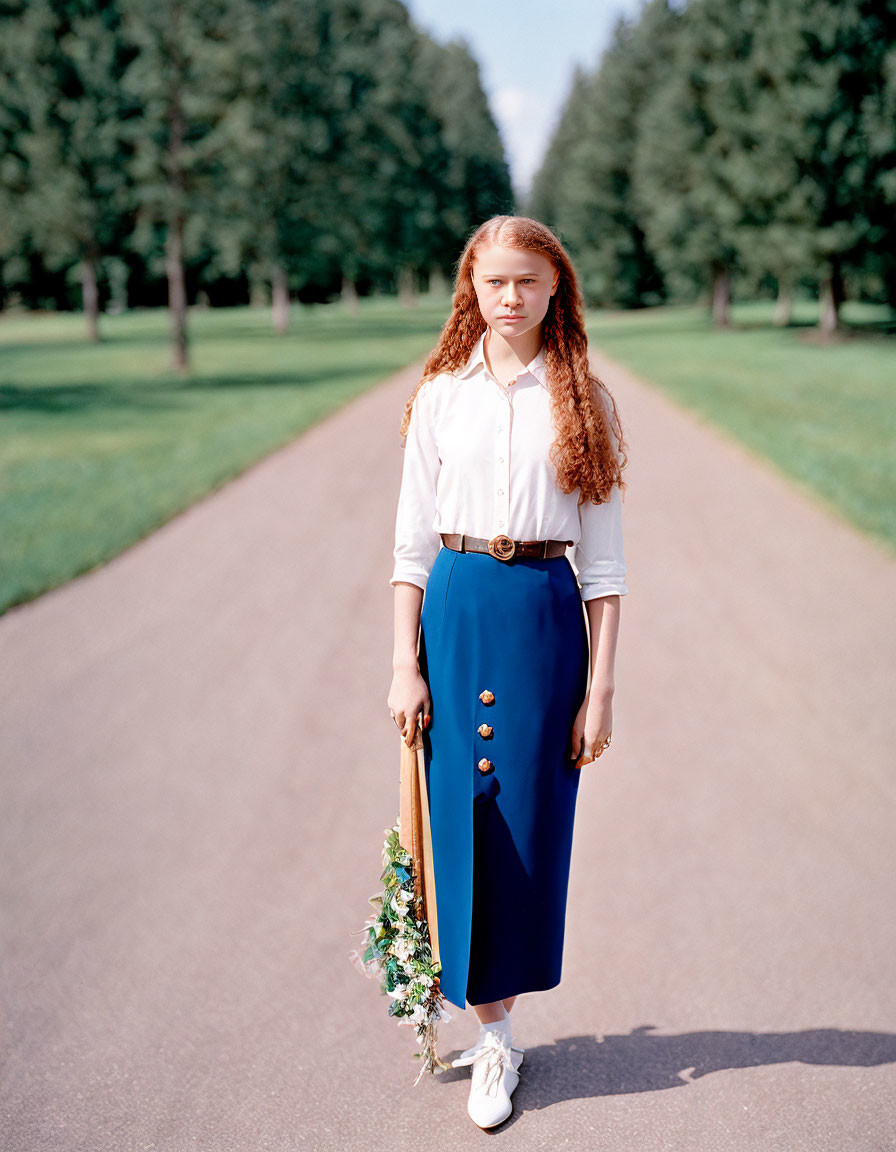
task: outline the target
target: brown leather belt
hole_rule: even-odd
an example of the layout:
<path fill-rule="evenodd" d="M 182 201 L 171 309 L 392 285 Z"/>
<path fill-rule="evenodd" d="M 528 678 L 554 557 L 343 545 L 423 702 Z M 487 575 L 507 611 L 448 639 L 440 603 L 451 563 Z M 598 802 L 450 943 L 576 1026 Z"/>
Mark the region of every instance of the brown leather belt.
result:
<path fill-rule="evenodd" d="M 515 541 L 503 534 L 498 535 L 491 539 L 473 537 L 468 535 L 441 533 L 441 540 L 447 548 L 461 552 L 487 553 L 500 560 L 507 561 L 515 558 L 555 558 L 564 555 L 567 547 L 572 541 L 549 540 L 543 541 Z"/>

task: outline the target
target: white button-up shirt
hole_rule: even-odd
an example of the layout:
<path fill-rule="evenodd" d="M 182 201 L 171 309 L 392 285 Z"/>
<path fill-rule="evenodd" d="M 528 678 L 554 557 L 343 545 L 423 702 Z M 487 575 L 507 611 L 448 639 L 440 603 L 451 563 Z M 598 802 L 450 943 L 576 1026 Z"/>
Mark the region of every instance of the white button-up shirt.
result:
<path fill-rule="evenodd" d="M 573 560 L 584 600 L 627 592 L 621 525 L 620 489 L 614 485 L 608 502 L 578 504 L 578 489 L 568 495 L 560 490 L 549 454 L 555 438 L 543 348 L 509 388 L 502 387 L 486 367 L 483 333 L 463 370 L 446 372 L 424 382 L 415 397 L 406 443 L 396 521 L 394 568 L 390 583 L 407 582 L 424 588 L 441 543 L 440 533 L 460 533 L 489 539 L 502 533 L 516 540 L 570 540 L 574 546 Z"/>

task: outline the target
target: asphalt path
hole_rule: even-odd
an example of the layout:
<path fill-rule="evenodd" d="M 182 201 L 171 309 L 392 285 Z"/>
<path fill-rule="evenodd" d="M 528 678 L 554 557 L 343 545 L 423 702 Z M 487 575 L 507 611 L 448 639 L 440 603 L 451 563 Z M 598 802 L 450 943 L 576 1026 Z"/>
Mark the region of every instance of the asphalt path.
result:
<path fill-rule="evenodd" d="M 391 536 L 401 461 L 397 424 L 415 369 L 368 393 L 101 568 L 0 619 L 0 836 L 2 1048 L 0 1147 L 11 1152 L 49 1152 L 464 1149 L 495 1139 L 516 1151 L 571 1146 L 615 1152 L 847 1152 L 896 1148 L 896 753 L 896 561 L 732 442 L 598 356 L 622 410 L 632 452 L 624 510 L 630 593 L 623 603 L 613 745 L 580 786 L 562 985 L 519 999 L 513 1021 L 527 1055 L 511 1121 L 487 1135 L 466 1118 L 467 1069 L 414 1083 L 413 1036 L 386 1017 L 386 999 L 347 962 L 379 878 L 381 841 L 398 808 L 397 739 L 386 710 L 391 648 Z M 442 1027 L 443 1055 L 470 1044 L 477 1027 L 469 1010 Z"/>

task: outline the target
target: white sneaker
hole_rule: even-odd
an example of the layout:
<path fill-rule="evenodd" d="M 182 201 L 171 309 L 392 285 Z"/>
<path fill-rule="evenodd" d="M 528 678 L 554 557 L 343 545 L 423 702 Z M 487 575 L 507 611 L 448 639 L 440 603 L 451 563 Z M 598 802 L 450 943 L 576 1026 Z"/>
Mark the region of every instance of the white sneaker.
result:
<path fill-rule="evenodd" d="M 489 1025 L 481 1024 L 478 1038 L 474 1045 L 461 1053 L 459 1057 L 452 1061 L 451 1067 L 461 1067 L 471 1065 L 482 1051 L 485 1035 L 489 1029 L 494 1030 L 495 1025 Z M 510 1015 L 505 1009 L 504 1026 L 502 1038 L 506 1038 L 514 1058 L 514 1066 L 518 1069 L 523 1060 L 524 1050 L 521 1046 L 515 1045 L 511 1034 Z"/>
<path fill-rule="evenodd" d="M 512 1111 L 511 1096 L 519 1082 L 519 1062 L 515 1062 L 514 1053 L 502 1036 L 490 1029 L 484 1036 L 480 1053 L 473 1061 L 470 1091 L 467 1110 L 471 1118 L 480 1128 L 487 1129 L 498 1125 L 508 1118 Z"/>

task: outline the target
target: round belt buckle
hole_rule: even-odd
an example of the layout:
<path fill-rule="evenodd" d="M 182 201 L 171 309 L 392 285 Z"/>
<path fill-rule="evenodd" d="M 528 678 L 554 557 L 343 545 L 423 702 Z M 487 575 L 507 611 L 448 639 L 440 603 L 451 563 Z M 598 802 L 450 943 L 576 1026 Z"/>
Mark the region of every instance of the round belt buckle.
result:
<path fill-rule="evenodd" d="M 503 534 L 499 534 L 490 540 L 488 544 L 488 553 L 498 560 L 506 561 L 510 560 L 514 556 L 516 548 L 515 542 L 510 538 Z"/>

